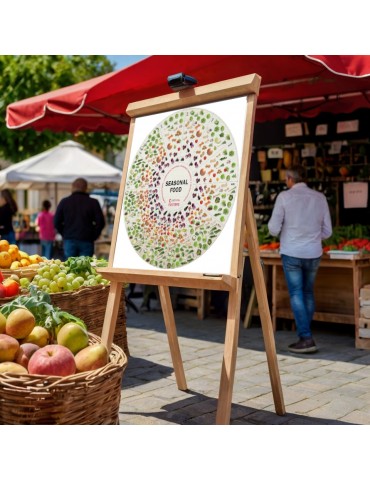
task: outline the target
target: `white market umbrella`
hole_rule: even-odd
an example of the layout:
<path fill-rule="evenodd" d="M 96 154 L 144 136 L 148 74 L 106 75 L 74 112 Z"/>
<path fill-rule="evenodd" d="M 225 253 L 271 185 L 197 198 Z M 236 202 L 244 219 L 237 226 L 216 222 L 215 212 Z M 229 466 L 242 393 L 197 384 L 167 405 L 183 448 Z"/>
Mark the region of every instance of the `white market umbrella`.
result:
<path fill-rule="evenodd" d="M 48 189 L 53 183 L 56 193 L 58 184 L 63 184 L 70 185 L 76 178 L 81 177 L 85 178 L 89 185 L 89 189 L 95 188 L 118 189 L 121 181 L 121 170 L 100 159 L 99 157 L 89 152 L 79 143 L 72 141 L 66 141 L 53 148 L 29 158 L 0 171 L 0 189 L 8 188 L 19 190 L 39 190 Z"/>

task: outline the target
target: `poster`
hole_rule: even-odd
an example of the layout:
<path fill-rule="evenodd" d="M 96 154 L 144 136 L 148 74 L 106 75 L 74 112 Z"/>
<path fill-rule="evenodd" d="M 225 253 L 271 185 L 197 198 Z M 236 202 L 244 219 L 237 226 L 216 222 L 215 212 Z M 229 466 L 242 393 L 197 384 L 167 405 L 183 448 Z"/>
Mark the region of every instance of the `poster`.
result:
<path fill-rule="evenodd" d="M 199 106 L 136 118 L 117 236 L 113 267 L 140 270 L 170 270 L 195 273 L 230 274 L 233 239 L 243 143 L 247 105 L 246 96 Z"/>
<path fill-rule="evenodd" d="M 367 208 L 368 200 L 368 182 L 349 182 L 343 184 L 344 204 L 344 209 L 353 208 Z"/>

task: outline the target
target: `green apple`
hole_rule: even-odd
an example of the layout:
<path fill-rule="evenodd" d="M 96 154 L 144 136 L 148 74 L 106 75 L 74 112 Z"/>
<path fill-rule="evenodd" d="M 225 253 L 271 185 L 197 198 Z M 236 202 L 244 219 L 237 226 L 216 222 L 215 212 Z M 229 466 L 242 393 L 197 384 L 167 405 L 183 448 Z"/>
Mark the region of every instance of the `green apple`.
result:
<path fill-rule="evenodd" d="M 29 334 L 23 340 L 22 338 L 21 344 L 26 343 L 32 343 L 38 345 L 39 347 L 43 347 L 49 343 L 49 334 L 48 330 L 44 327 L 37 325 L 36 325 Z"/>
<path fill-rule="evenodd" d="M 89 340 L 87 331 L 83 327 L 76 323 L 72 322 L 68 322 L 60 329 L 57 335 L 57 343 L 66 347 L 75 355 L 79 351 L 88 346 Z"/>

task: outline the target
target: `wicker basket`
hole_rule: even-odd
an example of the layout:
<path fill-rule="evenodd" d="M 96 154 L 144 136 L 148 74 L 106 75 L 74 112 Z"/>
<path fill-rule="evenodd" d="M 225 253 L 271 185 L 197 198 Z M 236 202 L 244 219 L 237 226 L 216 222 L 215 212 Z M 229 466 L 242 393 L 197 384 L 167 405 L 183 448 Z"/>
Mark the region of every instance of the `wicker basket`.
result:
<path fill-rule="evenodd" d="M 13 274 L 17 275 L 20 278 L 28 278 L 31 282 L 37 273 L 37 270 L 40 266 L 35 264 L 35 265 L 28 267 L 21 268 L 15 269 L 1 269 L 1 273 L 3 274 L 4 279 L 9 277 Z"/>
<path fill-rule="evenodd" d="M 89 331 L 101 337 L 104 320 L 109 291 L 109 286 L 97 285 L 98 286 L 84 287 L 75 291 L 50 294 L 53 305 L 58 307 L 65 311 L 82 319 L 85 323 Z M 122 289 L 122 293 L 113 342 L 121 348 L 128 357 L 129 353 L 127 338 L 126 323 L 126 306 L 125 302 L 124 289 Z"/>
<path fill-rule="evenodd" d="M 109 363 L 104 367 L 94 370 L 64 377 L 26 374 L 0 374 L 0 424 L 11 425 L 119 425 L 119 408 L 121 396 L 121 384 L 123 375 L 127 365 L 127 358 L 122 349 L 112 343 Z M 97 335 L 90 334 L 90 344 L 100 343 L 101 339 Z"/>

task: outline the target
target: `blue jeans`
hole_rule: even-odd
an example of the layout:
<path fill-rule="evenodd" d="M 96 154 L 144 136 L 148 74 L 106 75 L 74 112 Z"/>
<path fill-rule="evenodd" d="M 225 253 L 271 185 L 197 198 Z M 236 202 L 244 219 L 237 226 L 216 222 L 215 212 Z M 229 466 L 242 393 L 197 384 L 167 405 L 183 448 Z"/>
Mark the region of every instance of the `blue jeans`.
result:
<path fill-rule="evenodd" d="M 15 232 L 13 231 L 10 232 L 5 234 L 1 234 L 1 239 L 6 240 L 10 243 L 8 244 L 16 244 L 16 239 Z"/>
<path fill-rule="evenodd" d="M 65 260 L 70 257 L 83 256 L 87 256 L 92 257 L 94 253 L 94 242 L 87 241 L 71 240 L 64 240 L 63 243 L 64 252 Z"/>
<path fill-rule="evenodd" d="M 298 258 L 285 255 L 281 255 L 282 263 L 290 298 L 290 302 L 296 325 L 298 336 L 303 339 L 312 338 L 311 325 L 312 319 L 315 311 L 314 288 L 314 284 L 321 258 L 307 259 Z"/>
<path fill-rule="evenodd" d="M 52 259 L 53 251 L 53 241 L 42 240 L 40 241 L 41 247 L 41 256 L 45 257 L 48 259 Z"/>

